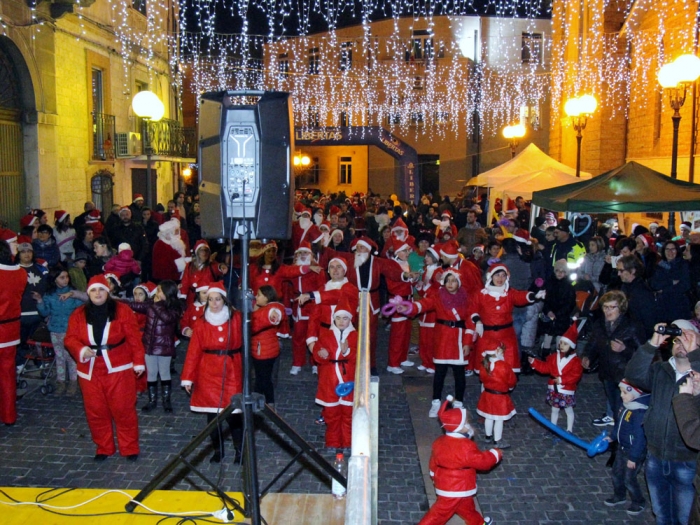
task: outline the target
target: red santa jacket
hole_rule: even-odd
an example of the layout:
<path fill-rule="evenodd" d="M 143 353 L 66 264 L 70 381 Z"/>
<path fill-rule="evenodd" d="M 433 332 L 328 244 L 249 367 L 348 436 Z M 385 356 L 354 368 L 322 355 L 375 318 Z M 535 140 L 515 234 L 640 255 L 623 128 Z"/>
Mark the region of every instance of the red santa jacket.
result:
<path fill-rule="evenodd" d="M 222 279 L 223 274 L 218 263 L 209 264 L 201 268 L 197 268 L 190 260 L 186 265 L 182 275 L 179 293 L 179 297 L 186 298 L 188 306 L 196 299 L 196 288 L 200 286 L 204 286 Z"/>
<path fill-rule="evenodd" d="M 255 263 L 249 264 L 249 286 L 255 295 L 263 285 L 268 285 L 272 286 L 281 298 L 283 291 L 283 281 L 290 280 L 310 272 L 310 265 L 301 266 L 281 264 L 276 272 L 272 273 L 270 269 L 262 268 Z"/>
<path fill-rule="evenodd" d="M 484 368 L 482 360 L 479 363 L 479 377 L 482 383 L 484 389 L 482 392 L 477 405 L 477 413 L 490 419 L 505 420 L 509 419 L 516 413 L 515 408 L 510 395 L 510 391 L 517 385 L 517 378 L 510 365 L 504 359 L 490 362 L 491 371 Z"/>
<path fill-rule="evenodd" d="M 18 265 L 6 265 L 0 264 L 0 281 L 2 285 L 0 288 L 0 348 L 11 347 L 16 346 L 20 341 L 20 327 L 21 301 L 27 282 L 28 274 Z"/>
<path fill-rule="evenodd" d="M 318 365 L 318 386 L 316 396 L 316 403 L 329 407 L 341 405 L 353 406 L 353 392 L 341 398 L 336 393 L 335 388 L 341 383 L 354 381 L 355 374 L 357 343 L 357 333 L 352 324 L 342 332 L 333 324 L 330 329 L 321 329 L 318 340 L 313 348 L 313 359 Z M 324 348 L 329 355 L 323 359 L 318 353 Z M 341 343 L 347 343 L 347 348 L 343 354 Z"/>
<path fill-rule="evenodd" d="M 206 305 L 206 304 L 195 301 L 188 305 L 187 308 L 181 318 L 180 323 L 180 329 L 182 334 L 184 335 L 185 329 L 188 328 L 193 329 L 196 322 L 203 317 Z"/>
<path fill-rule="evenodd" d="M 185 257 L 172 247 L 159 238 L 154 244 L 152 256 L 152 272 L 153 278 L 159 281 L 169 279 L 177 282 L 181 280 L 181 275 L 185 268 L 186 264 Z"/>
<path fill-rule="evenodd" d="M 458 271 L 460 275 L 461 286 L 470 293 L 478 293 L 483 287 L 483 283 L 481 271 L 474 263 L 460 256 L 456 261 L 449 269 Z M 443 270 L 441 269 L 435 272 L 435 279 L 440 280 Z"/>
<path fill-rule="evenodd" d="M 437 496 L 452 498 L 461 498 L 473 496 L 477 493 L 476 471 L 489 471 L 503 458 L 500 449 L 491 449 L 487 451 L 480 451 L 475 443 L 465 435 L 457 433 L 448 433 L 437 438 L 432 446 L 432 452 L 429 464 L 429 472 L 434 484 Z"/>
<path fill-rule="evenodd" d="M 359 292 L 356 287 L 345 278 L 342 282 L 327 281 L 322 290 L 314 291 L 313 306 L 311 312 L 307 334 L 306 344 L 308 345 L 318 340 L 319 331 L 324 328 L 328 329 L 333 323 L 333 313 L 341 298 L 346 298 L 352 311 L 356 312 L 358 308 L 359 298 Z"/>
<path fill-rule="evenodd" d="M 293 250 L 296 251 L 299 247 L 302 241 L 312 242 L 315 239 L 311 239 L 309 234 L 311 233 L 311 236 L 319 231 L 312 221 L 308 229 L 304 229 L 300 226 L 298 221 L 294 221 L 292 224 L 292 240 Z"/>
<path fill-rule="evenodd" d="M 552 376 L 548 382 L 548 388 L 552 390 L 556 389 L 559 393 L 573 395 L 582 377 L 583 371 L 581 361 L 573 349 L 566 357 L 562 357 L 558 351 L 548 356 L 545 362 L 537 359 L 532 363 L 532 367 L 538 372 Z M 556 383 L 556 378 L 561 378 L 561 384 Z"/>
<path fill-rule="evenodd" d="M 272 302 L 252 312 L 251 317 L 251 354 L 254 359 L 271 359 L 280 355 L 280 347 L 278 337 L 289 337 L 288 322 L 284 306 L 280 303 L 276 302 Z M 275 323 L 271 318 L 271 313 L 276 312 L 279 317 Z"/>
<path fill-rule="evenodd" d="M 435 343 L 433 359 L 435 363 L 459 365 L 467 364 L 468 356 L 463 356 L 463 345 L 471 345 L 474 332 L 474 324 L 471 319 L 473 308 L 468 294 L 462 288 L 459 294 L 451 294 L 442 286 L 438 289 L 431 288 L 425 298 L 414 303 L 411 315 L 429 311 L 435 311 L 434 339 Z"/>
<path fill-rule="evenodd" d="M 78 307 L 70 317 L 64 343 L 66 348 L 76 362 L 78 376 L 90 381 L 94 373 L 103 370 L 108 374 L 125 371 L 133 368 L 137 371 L 145 369 L 145 354 L 136 317 L 128 305 L 117 302 L 115 319 L 107 322 L 101 341 L 94 341 L 92 326 L 87 323 L 85 311 L 85 306 Z M 83 357 L 84 350 L 89 349 L 97 350 L 99 346 L 106 347 L 101 350 L 101 355 L 87 359 Z"/>
<path fill-rule="evenodd" d="M 436 264 L 433 265 L 425 266 L 421 281 L 417 285 L 417 289 L 422 299 L 426 298 L 430 292 L 438 289 L 440 285 L 435 279 L 434 277 L 440 267 Z M 433 328 L 435 325 L 435 321 L 436 315 L 434 310 L 423 310 L 419 320 L 419 326 L 427 328 Z"/>
<path fill-rule="evenodd" d="M 301 294 L 315 291 L 323 285 L 323 275 L 312 272 L 292 278 L 291 281 L 295 298 Z M 303 321 L 308 320 L 312 309 L 312 303 L 307 301 L 304 305 L 300 305 L 298 301 L 294 301 L 292 309 L 292 316 L 295 321 Z"/>
<path fill-rule="evenodd" d="M 242 344 L 241 328 L 242 324 L 240 312 L 234 311 L 230 320 L 218 326 L 211 324 L 204 317 L 196 322 L 181 376 L 181 386 L 192 386 L 192 395 L 190 401 L 191 411 L 216 413 L 229 404 L 233 395 L 241 393 L 243 385 L 241 348 Z"/>

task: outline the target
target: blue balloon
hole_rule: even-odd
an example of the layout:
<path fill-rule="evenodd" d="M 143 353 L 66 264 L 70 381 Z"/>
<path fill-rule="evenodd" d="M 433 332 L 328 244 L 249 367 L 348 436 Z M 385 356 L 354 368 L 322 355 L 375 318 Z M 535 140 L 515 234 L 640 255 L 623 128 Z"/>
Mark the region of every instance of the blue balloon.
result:
<path fill-rule="evenodd" d="M 336 386 L 335 392 L 339 397 L 343 397 L 351 393 L 354 389 L 354 381 L 347 382 L 341 383 Z"/>
<path fill-rule="evenodd" d="M 559 436 L 573 444 L 587 451 L 588 457 L 593 457 L 598 454 L 605 452 L 608 448 L 609 442 L 605 440 L 607 433 L 605 430 L 590 443 L 583 440 L 559 427 L 540 414 L 533 408 L 529 408 L 528 412 L 540 423 Z"/>

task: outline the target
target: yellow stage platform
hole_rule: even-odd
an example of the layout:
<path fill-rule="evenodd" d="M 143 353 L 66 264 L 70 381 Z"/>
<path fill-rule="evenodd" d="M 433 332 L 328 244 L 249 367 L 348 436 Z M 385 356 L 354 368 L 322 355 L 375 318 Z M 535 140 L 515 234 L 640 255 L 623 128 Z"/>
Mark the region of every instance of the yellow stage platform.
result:
<path fill-rule="evenodd" d="M 106 489 L 59 489 L 2 487 L 0 495 L 0 522 L 4 524 L 41 525 L 86 523 L 113 524 L 136 524 L 177 523 L 181 517 L 166 518 L 162 515 L 151 514 L 141 506 L 132 513 L 127 513 L 124 508 L 129 499 L 139 492 L 134 490 L 121 491 Z M 269 525 L 293 524 L 324 525 L 340 525 L 344 522 L 345 500 L 336 500 L 329 494 L 267 494 L 261 502 L 261 515 Z M 200 516 L 211 522 L 224 523 L 210 514 L 221 510 L 223 506 L 217 498 L 206 493 L 190 491 L 155 491 L 142 503 L 154 511 L 162 513 L 187 513 L 192 519 L 187 523 L 205 523 L 204 519 L 195 519 L 193 511 L 201 511 Z M 232 523 L 251 523 L 237 512 Z M 227 493 L 234 499 L 242 501 L 242 493 Z M 6 496 L 18 501 L 31 504 L 18 505 Z M 42 502 L 44 506 L 38 506 L 36 502 Z"/>

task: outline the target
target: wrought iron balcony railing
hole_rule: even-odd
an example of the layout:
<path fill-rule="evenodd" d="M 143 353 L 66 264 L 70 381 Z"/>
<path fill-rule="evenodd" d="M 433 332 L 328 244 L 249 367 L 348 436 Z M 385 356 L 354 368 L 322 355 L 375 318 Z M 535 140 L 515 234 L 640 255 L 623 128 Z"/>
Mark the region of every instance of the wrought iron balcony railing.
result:
<path fill-rule="evenodd" d="M 115 157 L 115 149 L 114 145 L 115 135 L 115 116 L 107 114 L 92 112 L 92 160 L 113 160 Z"/>
<path fill-rule="evenodd" d="M 150 152 L 153 155 L 190 158 L 195 158 L 197 154 L 196 128 L 184 128 L 181 123 L 177 121 L 169 119 L 163 119 L 157 122 L 148 122 L 149 130 L 148 137 L 150 144 L 146 143 L 146 134 L 142 132 L 143 150 L 146 153 Z"/>

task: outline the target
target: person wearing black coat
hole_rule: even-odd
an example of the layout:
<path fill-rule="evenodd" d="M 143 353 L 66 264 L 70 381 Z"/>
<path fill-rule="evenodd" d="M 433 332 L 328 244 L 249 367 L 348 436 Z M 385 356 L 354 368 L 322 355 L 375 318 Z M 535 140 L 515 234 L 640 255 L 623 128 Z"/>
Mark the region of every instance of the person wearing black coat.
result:
<path fill-rule="evenodd" d="M 662 259 L 658 264 L 653 277 L 649 280 L 649 284 L 656 293 L 659 311 L 662 316 L 662 321 L 670 321 L 674 319 L 686 319 L 690 317 L 691 307 L 687 294 L 690 290 L 690 275 L 688 263 L 682 257 L 677 243 L 673 241 L 667 241 L 664 245 Z"/>
<path fill-rule="evenodd" d="M 571 325 L 571 317 L 576 307 L 576 293 L 572 283 L 569 277 L 569 271 L 565 260 L 559 260 L 554 265 L 554 275 L 548 278 L 545 285 L 546 295 L 543 307 L 543 311 L 545 318 L 545 333 L 552 336 L 562 336 Z"/>
<path fill-rule="evenodd" d="M 640 324 L 627 315 L 629 304 L 625 294 L 615 289 L 603 295 L 600 301 L 604 316 L 593 324 L 590 338 L 583 353 L 582 362 L 584 369 L 589 369 L 594 364 L 598 363 L 598 375 L 603 385 L 611 414 L 607 414 L 608 420 L 605 415 L 601 420 L 605 420 L 600 426 L 607 424 L 613 425 L 622 405 L 618 384 L 625 376 L 625 367 L 636 351 L 646 340 L 643 328 Z"/>
<path fill-rule="evenodd" d="M 627 297 L 628 305 L 628 313 L 632 319 L 640 323 L 645 333 L 646 338 L 650 338 L 653 332 L 653 326 L 660 320 L 655 295 L 644 279 L 644 266 L 636 255 L 628 255 L 619 259 L 616 264 L 617 273 L 622 283 L 620 289 Z"/>

